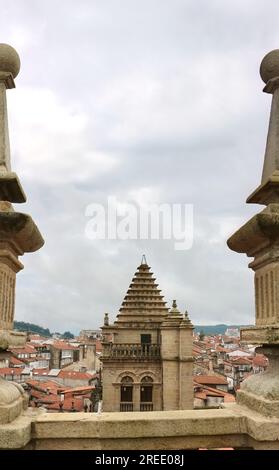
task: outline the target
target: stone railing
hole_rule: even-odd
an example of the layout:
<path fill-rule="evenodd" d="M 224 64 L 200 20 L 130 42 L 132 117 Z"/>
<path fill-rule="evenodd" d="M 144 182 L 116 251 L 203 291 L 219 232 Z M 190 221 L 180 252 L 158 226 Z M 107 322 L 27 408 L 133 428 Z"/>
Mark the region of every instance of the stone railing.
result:
<path fill-rule="evenodd" d="M 144 402 L 140 403 L 140 410 L 141 412 L 148 411 L 153 411 L 153 403 L 151 402 Z"/>
<path fill-rule="evenodd" d="M 133 410 L 133 402 L 121 402 L 120 405 L 120 411 L 123 412 L 132 412 Z"/>
<path fill-rule="evenodd" d="M 146 360 L 151 359 L 153 360 L 157 358 L 160 359 L 160 345 L 154 344 L 129 344 L 103 343 L 102 360 L 111 359 L 128 359 L 126 358 L 135 359 L 144 359 Z"/>
<path fill-rule="evenodd" d="M 110 413 L 47 413 L 39 412 L 35 414 L 28 410 L 11 423 L 3 426 L 5 432 L 0 433 L 0 448 L 4 449 L 21 448 L 38 450 L 45 449 L 137 450 L 150 449 L 160 450 L 183 449 L 181 450 L 204 448 L 212 449 L 217 448 L 226 448 L 279 449 L 279 418 L 269 418 L 238 404 L 228 404 L 223 409 L 213 410 L 185 410 L 178 411 Z"/>

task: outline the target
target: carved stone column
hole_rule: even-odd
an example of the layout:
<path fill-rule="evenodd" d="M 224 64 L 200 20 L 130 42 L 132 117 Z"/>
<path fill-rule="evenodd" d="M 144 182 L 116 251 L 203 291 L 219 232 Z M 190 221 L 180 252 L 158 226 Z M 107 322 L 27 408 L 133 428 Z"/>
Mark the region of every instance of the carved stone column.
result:
<path fill-rule="evenodd" d="M 14 211 L 12 204 L 25 202 L 26 198 L 17 175 L 11 171 L 11 166 L 6 97 L 6 90 L 15 88 L 14 79 L 20 70 L 20 60 L 18 54 L 10 45 L 0 44 L 0 354 L 7 354 L 6 351 L 11 347 L 24 345 L 26 340 L 25 334 L 13 330 L 15 299 L 16 274 L 23 269 L 23 265 L 18 258 L 26 252 L 34 252 L 43 246 L 44 242 L 39 230 L 30 216 L 23 213 Z M 0 378 L 0 448 L 6 447 L 11 448 L 26 445 L 30 432 L 30 422 L 19 418 L 23 409 L 27 407 L 27 398 L 22 387 L 15 383 L 8 382 Z M 15 423 L 7 428 L 7 423 Z"/>
<path fill-rule="evenodd" d="M 259 345 L 256 351 L 266 355 L 269 360 L 269 367 L 267 371 L 261 374 L 257 374 L 244 381 L 237 395 L 237 401 L 267 416 L 274 416 L 279 417 L 279 269 L 279 50 L 274 50 L 265 56 L 261 64 L 260 73 L 263 80 L 266 84 L 264 91 L 273 95 L 262 178 L 260 186 L 248 197 L 247 202 L 266 205 L 267 207 L 251 219 L 234 234 L 228 241 L 228 245 L 233 251 L 244 253 L 255 258 L 248 266 L 255 271 L 255 301 L 256 313 L 255 326 L 241 329 L 241 342 Z"/>

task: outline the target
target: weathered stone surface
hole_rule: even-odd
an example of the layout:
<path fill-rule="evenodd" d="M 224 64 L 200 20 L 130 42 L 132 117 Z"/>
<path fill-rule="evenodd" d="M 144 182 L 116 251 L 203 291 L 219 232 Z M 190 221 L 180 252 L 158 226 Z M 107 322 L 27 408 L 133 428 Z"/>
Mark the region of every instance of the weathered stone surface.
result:
<path fill-rule="evenodd" d="M 23 389 L 19 384 L 6 381 L 0 378 L 0 424 L 8 423 L 12 421 L 19 416 L 25 407 L 28 401 L 25 393 Z"/>
<path fill-rule="evenodd" d="M 144 256 L 141 266 L 139 266 L 125 297 L 116 320 L 113 325 L 109 325 L 108 316 L 105 316 L 105 324 L 102 329 L 104 338 L 102 355 L 101 359 L 103 363 L 102 375 L 103 395 L 103 409 L 107 412 L 124 410 L 126 415 L 127 409 L 137 411 L 146 406 L 154 411 L 163 410 L 193 409 L 193 393 L 192 370 L 193 366 L 192 349 L 192 343 L 193 327 L 188 317 L 183 316 L 178 309 L 175 300 L 171 310 L 169 311 Z M 127 387 L 121 381 L 129 377 L 132 400 L 126 403 L 121 402 L 121 390 Z M 141 382 L 145 379 L 149 379 L 149 387 L 152 387 L 150 402 L 146 403 L 141 397 L 141 391 L 146 384 Z M 150 335 L 150 343 L 141 345 L 141 335 Z M 113 336 L 113 341 L 106 340 Z M 177 384 L 171 388 L 169 384 Z"/>
<path fill-rule="evenodd" d="M 4 43 L 0 43 L 0 72 L 4 72 L 9 73 L 15 78 L 18 74 L 20 70 L 20 58 L 18 54 L 15 49 L 11 46 L 9 45 Z"/>
<path fill-rule="evenodd" d="M 256 374 L 249 377 L 241 384 L 241 388 L 237 393 L 237 402 L 245 405 L 267 416 L 279 417 L 279 347 L 275 344 L 270 344 L 256 349 L 256 352 L 263 354 L 269 359 L 269 365 L 268 370 L 260 374 Z"/>
<path fill-rule="evenodd" d="M 37 226 L 29 215 L 23 213 L 13 212 L 0 212 L 0 242 L 7 241 L 13 241 L 19 249 L 21 255 L 25 252 L 32 252 L 36 251 L 42 247 L 44 243 L 44 241 Z"/>
<path fill-rule="evenodd" d="M 78 438 L 121 439 L 132 438 L 134 439 L 145 438 L 176 436 L 230 434 L 236 434 L 245 431 L 244 420 L 238 414 L 234 414 L 231 410 L 223 410 L 189 410 L 156 412 L 110 413 L 102 413 L 101 415 L 84 413 L 68 414 L 51 413 L 42 415 L 37 418 L 33 425 L 34 433 L 38 439 L 45 438 Z"/>
<path fill-rule="evenodd" d="M 266 84 L 264 91 L 273 94 L 268 133 L 267 138 L 264 162 L 262 176 L 261 185 L 248 197 L 247 202 L 252 203 L 267 204 L 275 202 L 279 203 L 278 192 L 279 160 L 279 123 L 278 119 L 279 111 L 279 50 L 277 49 L 267 54 L 262 61 L 260 68 L 260 74 L 263 80 Z"/>
<path fill-rule="evenodd" d="M 246 201 L 259 203 L 268 205 L 265 209 L 251 219 L 227 240 L 228 246 L 234 251 L 246 254 L 255 258 L 249 265 L 255 272 L 256 327 L 245 328 L 241 329 L 241 338 L 243 342 L 263 345 L 261 352 L 269 358 L 269 367 L 267 372 L 249 377 L 242 384 L 237 394 L 237 402 L 261 413 L 267 416 L 274 416 L 279 417 L 279 50 L 274 50 L 265 56 L 262 62 L 260 70 L 261 77 L 267 84 L 263 91 L 273 94 L 266 148 L 263 169 L 261 184 Z"/>
<path fill-rule="evenodd" d="M 264 182 L 254 191 L 248 197 L 246 201 L 248 203 L 254 203 L 266 205 L 270 203 L 279 203 L 279 189 L 278 185 L 279 181 L 279 170 L 273 170 L 272 174 L 265 178 Z"/>
<path fill-rule="evenodd" d="M 12 47 L 5 44 L 0 44 L 0 350 L 4 351 L 13 346 L 22 346 L 25 342 L 26 334 L 13 331 L 16 273 L 24 267 L 17 258 L 27 252 L 33 252 L 39 249 L 44 243 L 43 239 L 37 227 L 30 216 L 14 211 L 11 202 L 25 202 L 26 198 L 16 174 L 11 171 L 10 151 L 8 125 L 6 93 L 6 89 L 14 88 L 14 79 L 20 70 L 20 60 L 17 53 Z M 14 382 L 8 382 L 0 378 L 0 448 L 15 448 L 24 446 L 30 438 L 30 422 L 15 421 L 26 407 L 28 400 L 21 386 Z"/>
<path fill-rule="evenodd" d="M 25 447 L 31 439 L 31 421 L 29 417 L 24 416 L 20 416 L 12 422 L 7 424 L 1 425 L 0 423 L 0 449 L 21 449 Z"/>
<path fill-rule="evenodd" d="M 26 333 L 13 330 L 6 330 L 0 329 L 0 350 L 7 350 L 8 348 L 24 346 L 26 342 Z M 1 325 L 1 321 L 0 319 L 0 323 Z"/>
<path fill-rule="evenodd" d="M 279 325 L 269 326 L 245 327 L 241 328 L 241 342 L 247 344 L 254 344 L 258 345 L 267 344 L 265 345 L 274 344 L 279 344 Z"/>
<path fill-rule="evenodd" d="M 46 413 L 34 418 L 32 426 L 32 440 L 26 449 L 82 449 L 108 450 L 123 449 L 127 450 L 148 449 L 167 450 L 174 449 L 212 448 L 233 447 L 238 448 L 250 446 L 256 448 L 279 448 L 279 419 L 265 417 L 245 407 L 234 404 L 230 404 L 219 410 L 193 410 L 132 413 L 104 413 L 100 415 L 84 413 L 67 414 L 55 413 L 48 414 Z"/>
<path fill-rule="evenodd" d="M 270 417 L 274 417 L 279 418 L 279 400 L 275 400 L 273 399 L 269 400 L 265 398 L 259 394 L 254 394 L 256 385 L 261 385 L 260 389 L 262 392 L 263 388 L 260 379 L 259 381 L 253 382 L 249 385 L 247 385 L 247 389 L 242 389 L 237 392 L 237 404 L 246 406 L 251 409 L 252 409 L 265 416 Z M 251 386 L 252 392 L 248 391 Z M 274 382 L 274 386 L 278 386 L 278 382 L 276 385 Z"/>
<path fill-rule="evenodd" d="M 10 46 L 6 44 L 0 44 L 0 200 L 21 203 L 26 201 L 26 197 L 16 174 L 11 171 L 10 145 L 9 141 L 8 118 L 6 94 L 6 89 L 15 88 L 14 80 L 20 69 L 20 60 L 16 51 Z"/>
<path fill-rule="evenodd" d="M 238 230 L 228 239 L 227 243 L 230 249 L 239 253 L 245 253 L 249 256 L 253 256 L 258 253 L 259 250 L 262 250 L 267 247 L 271 248 L 271 244 L 279 237 L 279 204 L 270 204 L 263 211 L 257 214 Z"/>
<path fill-rule="evenodd" d="M 8 172 L 2 173 L 0 171 L 0 200 L 4 201 L 8 201 L 16 203 L 22 203 L 26 202 L 26 196 L 19 180 L 15 172 Z"/>

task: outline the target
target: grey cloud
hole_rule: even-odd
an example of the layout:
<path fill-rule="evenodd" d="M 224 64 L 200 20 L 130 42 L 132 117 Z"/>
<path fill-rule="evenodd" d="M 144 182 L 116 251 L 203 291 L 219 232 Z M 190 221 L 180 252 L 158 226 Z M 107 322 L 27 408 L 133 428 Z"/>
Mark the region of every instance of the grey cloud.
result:
<path fill-rule="evenodd" d="M 105 310 L 115 316 L 141 256 L 145 252 L 167 300 L 177 298 L 180 307 L 188 309 L 193 321 L 211 323 L 223 321 L 234 323 L 253 323 L 253 273 L 247 269 L 247 257 L 230 252 L 226 246 L 227 235 L 258 210 L 258 206 L 245 206 L 245 199 L 260 181 L 270 102 L 268 96 L 261 93 L 262 85 L 258 72 L 260 60 L 267 51 L 278 46 L 278 23 L 279 5 L 272 1 L 236 1 L 232 3 L 214 0 L 171 0 L 124 0 L 40 2 L 15 0 L 1 4 L 1 41 L 11 43 L 21 53 L 22 69 L 17 80 L 17 89 L 9 93 L 11 142 L 14 169 L 20 174 L 29 202 L 18 209 L 32 214 L 46 239 L 46 245 L 41 251 L 24 257 L 25 270 L 18 275 L 16 318 L 41 324 L 54 330 L 77 329 L 100 326 Z M 145 188 L 157 194 L 160 202 L 194 203 L 195 235 L 193 248 L 186 252 L 177 252 L 170 241 L 89 241 L 84 235 L 86 205 L 95 201 L 104 202 L 109 194 L 126 202 Z M 27 111 L 25 104 L 27 97 L 31 101 Z"/>

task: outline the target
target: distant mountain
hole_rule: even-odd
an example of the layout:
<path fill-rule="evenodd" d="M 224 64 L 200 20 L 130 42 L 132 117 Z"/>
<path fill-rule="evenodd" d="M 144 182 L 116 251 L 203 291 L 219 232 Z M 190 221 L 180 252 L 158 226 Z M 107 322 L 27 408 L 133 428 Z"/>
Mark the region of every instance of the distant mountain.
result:
<path fill-rule="evenodd" d="M 222 324 L 218 324 L 216 325 L 194 325 L 195 331 L 196 333 L 200 333 L 202 330 L 205 335 L 214 335 L 219 334 L 223 335 L 227 329 L 228 328 L 239 328 L 237 329 L 248 325 L 232 325 Z"/>
<path fill-rule="evenodd" d="M 34 334 L 38 334 L 44 337 L 51 337 L 53 333 L 52 334 L 48 328 L 44 328 L 38 325 L 21 321 L 15 321 L 14 324 L 14 328 L 19 331 L 24 332 L 32 333 Z M 61 333 L 61 338 L 66 339 L 73 339 L 75 336 L 69 331 L 65 331 L 62 335 Z"/>
<path fill-rule="evenodd" d="M 224 334 L 227 329 L 233 327 L 240 328 L 246 325 L 236 325 L 218 324 L 216 325 L 194 325 L 195 331 L 196 333 L 200 333 L 202 331 L 206 335 Z M 50 337 L 52 334 L 48 328 L 44 328 L 38 325 L 30 323 L 19 321 L 14 321 L 14 328 L 18 330 L 18 331 L 29 332 L 36 334 L 40 334 L 41 336 Z M 74 337 L 74 335 L 70 332 L 66 331 L 62 336 L 67 339 Z"/>

